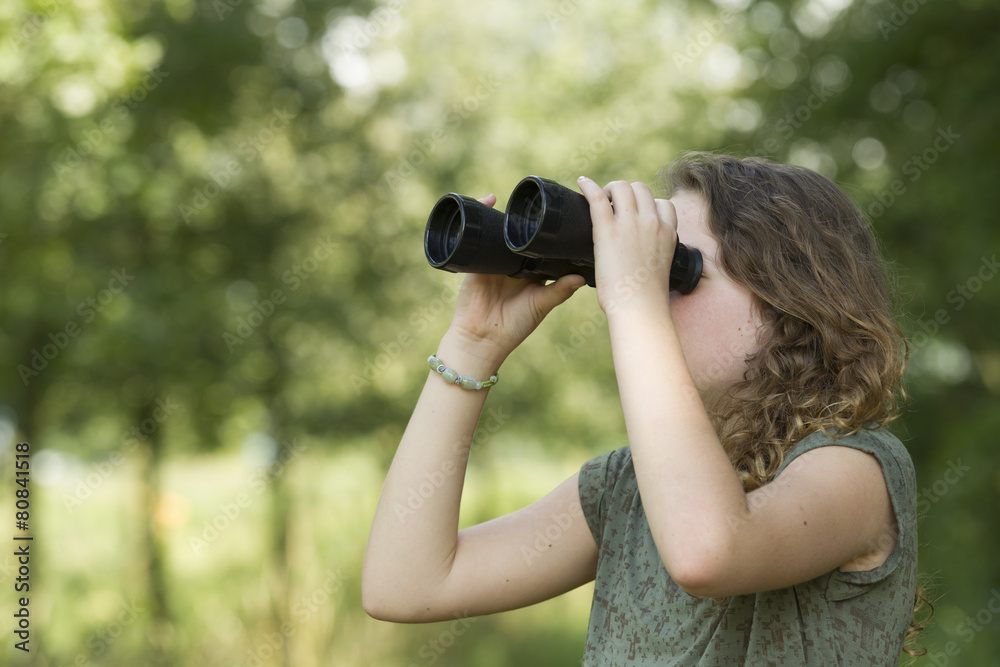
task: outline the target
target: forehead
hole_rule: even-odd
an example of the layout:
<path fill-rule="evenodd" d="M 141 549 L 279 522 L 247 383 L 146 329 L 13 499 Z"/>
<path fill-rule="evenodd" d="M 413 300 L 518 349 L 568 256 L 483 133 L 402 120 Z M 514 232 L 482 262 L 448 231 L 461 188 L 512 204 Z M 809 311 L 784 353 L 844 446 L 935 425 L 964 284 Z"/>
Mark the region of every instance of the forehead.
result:
<path fill-rule="evenodd" d="M 685 191 L 677 194 L 670 199 L 674 206 L 676 213 L 678 234 L 682 243 L 699 248 L 704 256 L 714 259 L 717 247 L 717 243 L 708 226 L 708 205 L 700 193 Z"/>

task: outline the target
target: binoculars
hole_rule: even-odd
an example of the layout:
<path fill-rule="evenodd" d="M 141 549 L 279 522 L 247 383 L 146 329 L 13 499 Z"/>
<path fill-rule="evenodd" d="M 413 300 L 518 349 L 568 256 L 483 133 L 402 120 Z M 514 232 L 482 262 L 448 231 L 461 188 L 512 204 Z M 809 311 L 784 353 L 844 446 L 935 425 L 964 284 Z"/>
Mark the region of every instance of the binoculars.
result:
<path fill-rule="evenodd" d="M 505 214 L 464 195 L 450 193 L 439 199 L 430 213 L 424 235 L 424 250 L 429 263 L 435 268 L 457 273 L 501 274 L 516 278 L 555 279 L 568 274 L 580 274 L 591 287 L 595 286 L 593 239 L 589 203 L 583 195 L 545 178 L 530 176 L 523 179 L 511 193 Z M 682 294 L 690 293 L 698 283 L 702 270 L 702 257 L 699 250 L 687 247 L 678 242 L 671 263 L 668 287 Z"/>

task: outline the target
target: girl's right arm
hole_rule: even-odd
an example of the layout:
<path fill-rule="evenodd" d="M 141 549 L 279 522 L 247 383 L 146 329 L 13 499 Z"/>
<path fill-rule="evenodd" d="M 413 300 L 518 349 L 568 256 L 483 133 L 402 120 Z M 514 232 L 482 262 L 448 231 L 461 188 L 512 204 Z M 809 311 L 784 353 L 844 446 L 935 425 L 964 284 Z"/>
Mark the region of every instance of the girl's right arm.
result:
<path fill-rule="evenodd" d="M 374 618 L 403 622 L 425 622 L 492 613 L 528 605 L 556 596 L 594 579 L 598 550 L 580 507 L 576 474 L 535 503 L 519 511 L 458 532 L 459 507 L 471 442 L 489 390 L 469 391 L 448 383 L 431 371 L 393 460 L 375 514 L 365 557 L 362 579 L 363 607 Z M 584 282 L 579 276 L 567 276 L 548 286 L 525 280 L 471 274 L 466 277 L 457 301 L 455 318 L 436 355 L 451 368 L 481 380 L 497 372 L 504 359 L 556 305 L 566 300 Z"/>

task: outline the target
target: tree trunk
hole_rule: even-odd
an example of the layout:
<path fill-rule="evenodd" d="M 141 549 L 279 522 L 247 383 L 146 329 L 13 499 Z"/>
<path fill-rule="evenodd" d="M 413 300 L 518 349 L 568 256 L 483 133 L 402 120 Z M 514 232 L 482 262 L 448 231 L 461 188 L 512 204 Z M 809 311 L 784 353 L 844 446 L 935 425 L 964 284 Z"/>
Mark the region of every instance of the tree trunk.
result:
<path fill-rule="evenodd" d="M 157 509 L 161 495 L 161 466 L 163 458 L 163 433 L 154 414 L 157 405 L 151 398 L 137 412 L 137 422 L 143 430 L 138 449 L 141 468 L 140 479 L 139 500 L 143 519 L 141 534 L 145 564 L 146 585 L 151 617 L 147 636 L 149 645 L 150 663 L 154 665 L 174 665 L 174 630 L 170 609 L 163 540 L 157 521 Z M 144 425 L 151 422 L 155 427 L 147 429 Z"/>
<path fill-rule="evenodd" d="M 270 573 L 271 609 L 272 623 L 283 638 L 279 661 L 282 667 L 292 667 L 294 652 L 292 643 L 297 635 L 291 625 L 290 600 L 291 580 L 289 570 L 289 540 L 290 500 L 286 478 L 295 454 L 288 424 L 288 412 L 283 395 L 287 369 L 283 353 L 279 346 L 269 339 L 268 348 L 276 363 L 277 369 L 265 388 L 272 424 L 271 434 L 277 445 L 277 461 L 282 465 L 274 467 L 274 474 L 270 476 L 270 541 L 268 558 Z"/>

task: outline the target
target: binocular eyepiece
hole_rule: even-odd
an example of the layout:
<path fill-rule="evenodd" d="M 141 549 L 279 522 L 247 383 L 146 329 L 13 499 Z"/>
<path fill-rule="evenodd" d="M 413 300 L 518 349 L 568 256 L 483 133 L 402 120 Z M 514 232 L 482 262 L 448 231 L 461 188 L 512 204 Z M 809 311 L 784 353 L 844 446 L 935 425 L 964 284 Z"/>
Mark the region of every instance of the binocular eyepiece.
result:
<path fill-rule="evenodd" d="M 588 285 L 595 286 L 592 226 L 589 203 L 583 195 L 545 178 L 530 176 L 523 179 L 512 191 L 505 214 L 469 197 L 452 193 L 441 198 L 431 211 L 425 231 L 424 246 L 427 259 L 435 268 L 458 273 L 502 274 L 517 278 L 541 278 L 555 280 L 564 275 L 577 274 L 584 277 Z M 669 288 L 683 294 L 690 293 L 698 283 L 702 270 L 701 252 L 677 242 L 669 277 Z"/>

